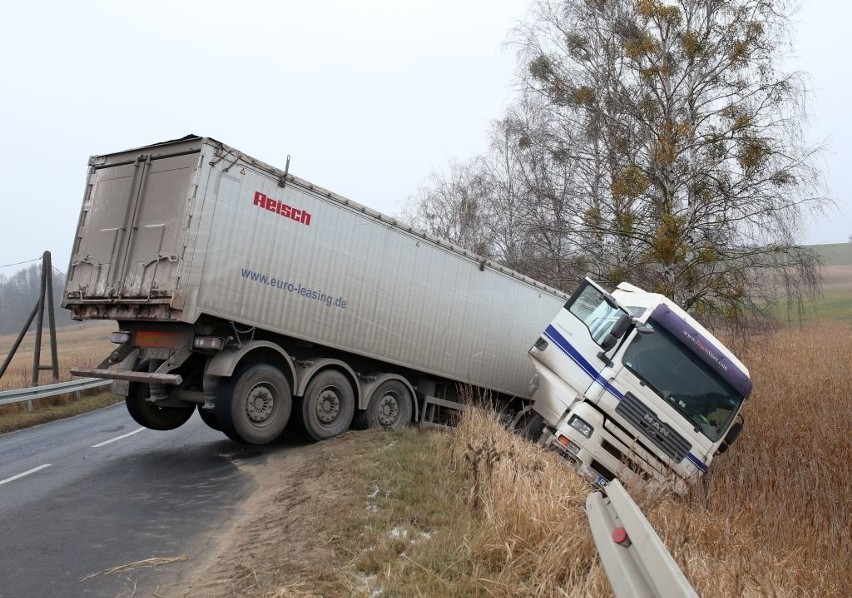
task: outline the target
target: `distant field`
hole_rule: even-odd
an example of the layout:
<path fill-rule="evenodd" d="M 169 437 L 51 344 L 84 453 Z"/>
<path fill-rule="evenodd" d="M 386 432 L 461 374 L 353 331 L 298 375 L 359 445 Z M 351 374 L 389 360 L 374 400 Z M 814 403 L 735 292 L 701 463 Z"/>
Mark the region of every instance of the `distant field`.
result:
<path fill-rule="evenodd" d="M 840 243 L 842 244 L 818 245 L 812 247 L 822 258 L 821 278 L 823 295 L 815 304 L 806 306 L 804 319 L 808 321 L 821 320 L 826 321 L 831 320 L 852 321 L 852 243 Z"/>
<path fill-rule="evenodd" d="M 848 288 L 832 288 L 824 287 L 823 296 L 813 305 L 806 305 L 804 317 L 804 321 L 837 321 L 852 322 L 852 289 Z"/>
<path fill-rule="evenodd" d="M 816 245 L 811 247 L 822 257 L 825 266 L 843 266 L 852 267 L 852 243 L 840 243 L 834 244 Z"/>
<path fill-rule="evenodd" d="M 109 342 L 110 331 L 115 330 L 115 322 L 94 322 L 75 325 L 57 330 L 57 345 L 60 382 L 73 379 L 69 372 L 71 367 L 91 367 L 96 365 L 116 347 Z M 0 390 L 5 390 L 30 387 L 35 339 L 35 333 L 29 333 L 23 340 L 6 372 L 0 380 Z M 46 329 L 42 337 L 40 363 L 45 366 L 50 365 L 51 353 L 49 335 Z M 5 360 L 14 343 L 17 334 L 0 336 L 0 363 Z M 40 372 L 39 380 L 42 385 L 52 382 L 52 375 L 50 370 Z"/>

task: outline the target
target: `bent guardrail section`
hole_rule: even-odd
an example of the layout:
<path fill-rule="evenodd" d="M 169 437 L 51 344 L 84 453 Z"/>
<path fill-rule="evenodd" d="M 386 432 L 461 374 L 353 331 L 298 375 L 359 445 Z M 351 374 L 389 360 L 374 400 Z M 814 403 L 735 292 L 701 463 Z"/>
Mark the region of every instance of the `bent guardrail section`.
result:
<path fill-rule="evenodd" d="M 600 492 L 593 492 L 587 497 L 586 504 L 590 527 L 602 562 L 616 598 L 641 597 L 697 597 L 697 594 L 638 506 L 616 478 L 605 487 L 606 497 Z"/>
<path fill-rule="evenodd" d="M 28 401 L 65 394 L 78 392 L 111 384 L 111 380 L 100 379 L 96 378 L 87 378 L 85 379 L 52 384 L 29 388 L 12 390 L 0 392 L 0 405 L 10 404 L 19 402 Z"/>

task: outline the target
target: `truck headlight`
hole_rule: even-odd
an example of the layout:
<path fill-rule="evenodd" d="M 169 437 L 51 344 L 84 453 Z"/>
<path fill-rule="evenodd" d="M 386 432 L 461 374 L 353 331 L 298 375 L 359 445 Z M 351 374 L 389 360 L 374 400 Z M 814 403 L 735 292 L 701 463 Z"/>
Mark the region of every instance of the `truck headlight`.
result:
<path fill-rule="evenodd" d="M 590 438 L 593 432 L 593 427 L 586 422 L 581 418 L 575 415 L 569 419 L 568 425 L 575 429 L 587 438 Z"/>

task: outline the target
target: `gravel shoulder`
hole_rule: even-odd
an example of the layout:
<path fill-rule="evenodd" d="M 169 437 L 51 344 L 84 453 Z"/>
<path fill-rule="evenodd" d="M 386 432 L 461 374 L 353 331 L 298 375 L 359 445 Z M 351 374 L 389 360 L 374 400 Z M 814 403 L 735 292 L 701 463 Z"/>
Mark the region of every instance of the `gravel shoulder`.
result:
<path fill-rule="evenodd" d="M 305 598 L 312 596 L 350 596 L 358 593 L 341 571 L 341 555 L 337 548 L 334 535 L 329 533 L 329 514 L 352 499 L 351 492 L 347 493 L 347 471 L 351 471 L 350 460 L 357 457 L 358 433 L 350 433 L 325 442 L 295 447 L 272 453 L 266 459 L 241 466 L 253 477 L 257 489 L 243 506 L 244 514 L 230 528 L 211 539 L 210 559 L 196 568 L 191 580 L 177 596 L 187 597 L 282 596 Z"/>

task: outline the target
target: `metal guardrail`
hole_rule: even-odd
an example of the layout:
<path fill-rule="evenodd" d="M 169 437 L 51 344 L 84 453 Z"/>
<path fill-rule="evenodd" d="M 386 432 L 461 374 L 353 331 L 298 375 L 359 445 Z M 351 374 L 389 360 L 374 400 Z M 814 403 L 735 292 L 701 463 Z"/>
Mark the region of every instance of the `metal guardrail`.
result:
<path fill-rule="evenodd" d="M 600 492 L 592 492 L 586 499 L 587 513 L 594 540 L 616 598 L 649 597 L 697 597 L 697 594 L 645 516 L 618 480 L 614 479 L 605 487 L 606 497 Z"/>
<path fill-rule="evenodd" d="M 84 379 L 52 384 L 29 388 L 12 390 L 0 392 L 0 405 L 10 404 L 20 402 L 33 400 L 71 393 L 78 393 L 86 390 L 111 384 L 111 380 L 100 379 L 96 378 L 86 378 Z"/>

